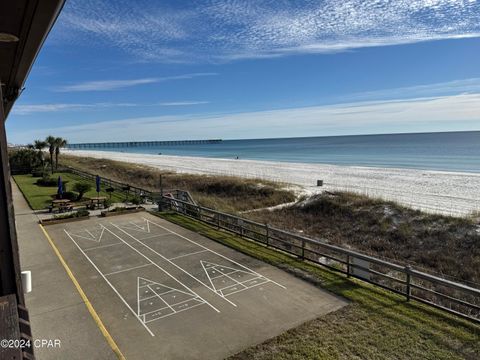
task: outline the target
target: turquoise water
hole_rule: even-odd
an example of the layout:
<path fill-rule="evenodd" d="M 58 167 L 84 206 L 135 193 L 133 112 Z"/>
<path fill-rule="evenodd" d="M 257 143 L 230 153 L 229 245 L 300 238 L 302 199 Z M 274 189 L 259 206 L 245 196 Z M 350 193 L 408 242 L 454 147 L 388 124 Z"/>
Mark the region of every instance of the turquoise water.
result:
<path fill-rule="evenodd" d="M 317 163 L 379 167 L 410 168 L 450 171 L 463 171 L 480 173 L 480 130 L 469 132 L 431 133 L 405 134 L 367 135 L 325 137 L 291 138 L 239 140 L 227 140 L 214 144 L 190 145 L 172 145 L 156 147 L 99 148 L 94 150 L 118 151 L 136 153 L 207 157 L 222 158 L 233 158 L 260 160 L 312 163 Z"/>

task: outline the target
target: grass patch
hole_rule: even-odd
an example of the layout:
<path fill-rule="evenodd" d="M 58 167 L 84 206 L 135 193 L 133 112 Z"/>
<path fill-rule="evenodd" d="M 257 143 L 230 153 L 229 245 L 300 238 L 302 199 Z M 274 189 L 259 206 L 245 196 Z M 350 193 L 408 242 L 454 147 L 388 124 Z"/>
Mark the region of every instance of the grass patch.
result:
<path fill-rule="evenodd" d="M 418 359 L 480 359 L 480 326 L 415 302 L 406 302 L 404 298 L 354 279 L 350 279 L 306 262 L 302 262 L 291 256 L 245 239 L 240 238 L 225 231 L 220 231 L 197 221 L 175 213 L 165 212 L 156 215 L 251 256 L 295 274 L 335 294 L 350 300 L 351 304 L 333 313 L 306 323 L 264 343 L 245 350 L 230 359 L 251 359 Z"/>
<path fill-rule="evenodd" d="M 231 213 L 253 209 L 267 207 L 294 201 L 295 193 L 284 189 L 285 184 L 276 183 L 269 181 L 257 179 L 246 179 L 237 177 L 184 174 L 161 170 L 146 166 L 104 159 L 87 158 L 74 156 L 62 155 L 62 165 L 70 166 L 80 170 L 96 174 L 110 179 L 129 184 L 152 191 L 160 191 L 160 175 L 162 175 L 163 189 L 180 189 L 189 191 L 197 202 L 203 206 Z"/>
<path fill-rule="evenodd" d="M 57 186 L 37 186 L 36 181 L 40 178 L 33 177 L 29 175 L 14 175 L 13 177 L 28 203 L 33 210 L 37 210 L 44 209 L 51 204 L 52 198 L 57 192 Z M 92 184 L 92 190 L 86 193 L 83 197 L 92 197 L 97 196 L 97 192 L 95 190 L 95 182 L 84 179 L 76 175 L 70 173 L 60 172 L 53 175 L 55 177 L 61 176 L 63 181 L 69 181 L 66 185 L 68 191 L 74 187 L 75 183 L 82 182 L 88 182 Z M 120 202 L 125 199 L 124 195 L 115 191 L 112 195 L 112 201 L 116 202 L 116 201 Z M 109 199 L 109 194 L 104 191 L 100 191 L 100 196 L 105 196 Z"/>

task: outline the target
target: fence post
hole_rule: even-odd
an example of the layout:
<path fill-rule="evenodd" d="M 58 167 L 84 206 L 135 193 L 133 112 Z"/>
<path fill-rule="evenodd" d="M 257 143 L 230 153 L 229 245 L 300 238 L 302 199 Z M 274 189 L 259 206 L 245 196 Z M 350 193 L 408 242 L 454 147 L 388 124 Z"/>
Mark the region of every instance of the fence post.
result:
<path fill-rule="evenodd" d="M 266 235 L 266 246 L 269 246 L 269 227 L 267 223 L 265 223 Z"/>
<path fill-rule="evenodd" d="M 304 260 L 305 258 L 305 244 L 306 244 L 305 240 L 302 240 L 302 244 L 301 251 L 302 249 L 301 255 L 301 259 Z"/>
<path fill-rule="evenodd" d="M 350 265 L 350 255 L 347 255 L 347 277 L 350 277 L 350 270 L 351 272 Z"/>
<path fill-rule="evenodd" d="M 220 213 L 217 213 L 217 227 L 219 231 L 220 228 Z"/>
<path fill-rule="evenodd" d="M 408 265 L 405 267 L 406 277 L 406 295 L 407 301 L 410 301 L 411 293 L 411 269 L 412 269 L 410 265 Z"/>

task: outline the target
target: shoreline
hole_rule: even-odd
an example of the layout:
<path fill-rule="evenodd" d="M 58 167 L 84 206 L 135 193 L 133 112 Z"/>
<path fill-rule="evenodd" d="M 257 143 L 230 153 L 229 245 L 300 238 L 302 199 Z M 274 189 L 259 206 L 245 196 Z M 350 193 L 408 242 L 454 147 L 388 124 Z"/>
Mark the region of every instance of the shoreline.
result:
<path fill-rule="evenodd" d="M 456 216 L 467 216 L 480 209 L 480 174 L 431 170 L 392 168 L 376 168 L 372 167 L 303 163 L 279 162 L 255 160 L 231 159 L 128 153 L 105 151 L 79 150 L 65 150 L 65 154 L 84 157 L 102 158 L 144 165 L 159 169 L 185 173 L 211 175 L 221 175 L 264 179 L 299 186 L 305 194 L 311 195 L 323 191 L 348 191 L 394 201 L 407 206 L 432 213 Z M 316 180 L 324 180 L 324 187 L 316 187 Z"/>

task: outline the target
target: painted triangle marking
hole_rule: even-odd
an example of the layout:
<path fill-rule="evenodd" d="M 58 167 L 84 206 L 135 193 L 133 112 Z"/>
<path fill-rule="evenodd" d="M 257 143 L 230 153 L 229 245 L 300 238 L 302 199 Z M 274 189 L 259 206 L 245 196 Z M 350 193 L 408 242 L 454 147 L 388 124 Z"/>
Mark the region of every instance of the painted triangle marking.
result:
<path fill-rule="evenodd" d="M 128 222 L 132 225 L 118 225 L 124 229 L 136 231 L 146 233 L 150 233 L 150 226 L 148 222 L 149 221 L 144 220 L 145 225 L 141 226 L 132 221 Z"/>
<path fill-rule="evenodd" d="M 194 300 L 200 301 L 204 303 L 197 295 L 192 292 L 183 291 L 142 277 L 137 277 L 137 315 L 140 316 L 168 308 L 173 313 L 178 312 L 172 307 L 176 304 L 170 305 L 162 296 L 175 292 L 189 296 L 187 300 L 181 301 L 184 302 Z M 142 307 L 147 301 L 147 307 L 150 306 L 149 311 L 143 311 Z"/>
<path fill-rule="evenodd" d="M 227 296 L 229 294 L 224 294 L 223 290 L 234 287 L 239 287 L 236 292 L 244 290 L 254 286 L 248 286 L 248 283 L 255 279 L 262 280 L 262 284 L 270 281 L 270 280 L 252 271 L 241 270 L 227 266 L 217 264 L 201 260 L 201 264 L 208 278 L 211 285 L 211 289 L 223 297 Z M 220 288 L 214 284 L 217 282 L 213 280 L 222 278 L 223 277 L 229 279 L 229 281 L 233 282 L 233 285 L 224 286 Z M 245 280 L 241 281 L 233 277 L 238 274 L 245 275 L 251 276 Z"/>
<path fill-rule="evenodd" d="M 72 233 L 69 234 L 72 236 L 73 236 L 87 240 L 99 243 L 101 240 L 103 236 L 105 229 L 104 227 L 101 227 L 101 231 L 99 236 L 98 237 L 98 238 L 90 231 L 88 229 L 84 229 L 85 235 L 81 235 Z"/>

